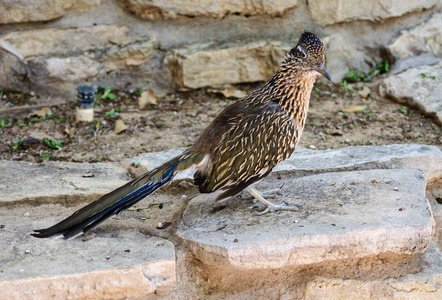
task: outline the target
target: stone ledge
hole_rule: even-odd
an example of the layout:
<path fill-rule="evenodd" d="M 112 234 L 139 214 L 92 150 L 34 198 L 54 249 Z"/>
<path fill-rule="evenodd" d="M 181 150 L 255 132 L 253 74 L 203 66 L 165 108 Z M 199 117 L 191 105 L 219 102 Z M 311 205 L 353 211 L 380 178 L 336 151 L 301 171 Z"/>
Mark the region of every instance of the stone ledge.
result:
<path fill-rule="evenodd" d="M 332 173 L 293 178 L 289 175 L 272 175 L 257 186 L 261 190 L 269 190 L 284 183 L 281 197 L 290 205 L 302 205 L 300 211 L 256 216 L 251 211 L 250 204 L 236 198 L 231 199 L 224 209 L 219 212 L 212 213 L 214 195 L 200 195 L 191 201 L 176 234 L 182 243 L 190 249 L 196 258 L 207 264 L 224 268 L 249 269 L 277 268 L 312 264 L 325 261 L 364 257 L 382 253 L 411 254 L 425 251 L 432 237 L 434 222 L 428 202 L 425 196 L 425 178 L 420 170 L 370 170 L 363 171 Z"/>
<path fill-rule="evenodd" d="M 155 237 L 147 236 L 135 230 L 129 230 L 123 223 L 109 232 L 100 228 L 83 237 L 68 241 L 62 240 L 37 239 L 29 235 L 31 229 L 41 228 L 52 224 L 57 220 L 53 217 L 45 215 L 45 207 L 41 206 L 31 211 L 31 216 L 23 218 L 24 209 L 16 207 L 12 214 L 4 209 L 0 210 L 1 222 L 5 227 L 0 230 L 0 239 L 4 246 L 0 255 L 0 287 L 3 299 L 109 299 L 140 298 L 152 294 L 166 294 L 172 291 L 176 284 L 176 268 L 174 247 L 172 243 Z"/>
<path fill-rule="evenodd" d="M 343 148 L 326 150 L 311 150 L 298 147 L 292 156 L 274 168 L 274 172 L 295 172 L 300 175 L 330 172 L 375 169 L 398 169 L 417 168 L 423 170 L 425 174 L 426 180 L 430 182 L 442 178 L 442 152 L 438 147 L 434 146 L 411 144 L 395 144 L 397 145 L 375 146 L 352 146 Z M 128 164 L 132 162 L 138 162 L 146 169 L 151 169 L 182 153 L 187 148 L 178 148 L 160 152 L 142 154 L 132 159 Z M 177 175 L 176 179 L 182 179 L 193 180 L 193 171 L 189 170 Z"/>
<path fill-rule="evenodd" d="M 442 153 L 440 149 L 435 146 L 411 144 L 393 144 L 395 145 L 375 146 L 352 146 L 343 148 L 317 151 L 306 149 L 297 149 L 293 155 L 288 159 L 275 167 L 274 172 L 282 171 L 303 172 L 308 174 L 341 171 L 365 170 L 370 169 L 404 169 L 415 168 L 423 170 L 425 175 L 426 180 L 430 182 L 442 178 Z"/>
<path fill-rule="evenodd" d="M 328 278 L 319 277 L 308 283 L 304 295 L 305 299 L 380 299 L 442 299 L 442 255 L 437 247 L 431 246 L 421 256 L 422 261 L 421 268 L 412 273 L 396 278 L 391 278 L 383 280 L 364 280 Z"/>
<path fill-rule="evenodd" d="M 206 87 L 215 87 L 227 84 L 233 84 L 247 82 L 265 81 L 277 70 L 284 56 L 290 47 L 276 42 L 270 43 L 263 41 L 242 45 L 226 45 L 222 48 L 215 48 L 209 44 L 205 45 L 193 45 L 187 48 L 173 49 L 172 54 L 165 57 L 165 63 L 169 68 L 173 78 L 174 83 L 181 89 L 192 89 Z"/>
<path fill-rule="evenodd" d="M 102 1 L 100 0 L 46 0 L 34 1 L 12 0 L 8 0 L 6 1 L 0 1 L 0 24 L 17 23 L 41 21 L 53 20 L 66 14 L 74 12 L 80 12 L 86 10 L 94 9 L 100 6 Z"/>
<path fill-rule="evenodd" d="M 267 14 L 273 16 L 281 16 L 289 9 L 294 8 L 297 4 L 297 0 L 260 0 L 256 1 L 240 0 L 197 1 L 193 0 L 180 1 L 162 0 L 118 0 L 119 4 L 137 16 L 144 19 L 152 20 L 160 18 L 167 19 L 174 19 L 180 16 L 193 17 L 210 17 L 221 18 L 231 14 L 236 14 L 250 16 Z"/>
<path fill-rule="evenodd" d="M 112 164 L 102 163 L 84 163 L 48 162 L 39 164 L 24 162 L 0 161 L 0 169 L 3 170 L 0 174 L 0 206 L 6 205 L 10 205 L 18 203 L 36 205 L 44 203 L 62 203 L 66 204 L 81 203 L 92 200 L 126 183 L 128 178 L 124 169 L 120 169 Z"/>
<path fill-rule="evenodd" d="M 309 0 L 308 4 L 310 12 L 314 21 L 322 25 L 329 25 L 337 23 L 346 22 L 357 20 L 365 20 L 376 21 L 394 17 L 398 17 L 408 13 L 431 8 L 437 4 L 437 0 L 408 1 L 382 0 L 378 0 L 366 2 L 362 5 L 358 2 L 350 0 Z"/>
<path fill-rule="evenodd" d="M 18 55 L 25 58 L 43 56 L 67 56 L 71 53 L 81 53 L 99 48 L 107 48 L 116 45 L 124 45 L 141 39 L 142 38 L 129 35 L 129 28 L 125 26 L 107 25 L 95 25 L 97 26 L 84 27 L 73 29 L 47 29 L 19 31 L 11 32 L 1 37 L 0 42 L 0 47 L 4 44 L 15 50 Z"/>

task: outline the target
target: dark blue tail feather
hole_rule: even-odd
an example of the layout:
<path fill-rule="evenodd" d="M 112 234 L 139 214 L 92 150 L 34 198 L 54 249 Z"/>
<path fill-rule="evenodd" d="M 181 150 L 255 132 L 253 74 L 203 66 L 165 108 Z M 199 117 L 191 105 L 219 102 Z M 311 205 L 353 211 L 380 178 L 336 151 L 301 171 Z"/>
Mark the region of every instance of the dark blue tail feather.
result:
<path fill-rule="evenodd" d="M 161 167 L 136 179 L 122 187 L 106 195 L 87 206 L 75 212 L 73 215 L 49 228 L 35 231 L 38 232 L 31 235 L 42 238 L 54 235 L 62 234 L 65 239 L 73 238 L 82 233 L 89 231 L 111 217 L 127 209 L 166 184 L 174 178 L 179 161 L 177 159 L 165 164 Z M 161 172 L 160 179 L 153 181 L 148 181 L 137 188 L 135 186 L 141 184 L 140 180 L 145 181 L 155 174 L 159 174 L 156 172 Z M 101 206 L 107 202 L 111 202 L 100 210 L 96 210 Z M 88 216 L 88 212 L 97 211 Z M 126 190 L 133 190 L 125 195 Z M 119 194 L 122 198 L 117 198 Z M 114 203 L 112 198 L 116 198 Z"/>
<path fill-rule="evenodd" d="M 63 234 L 64 238 L 69 238 L 75 235 L 79 232 L 86 232 L 92 229 L 112 216 L 116 215 L 132 206 L 157 190 L 173 179 L 175 175 L 175 170 L 178 164 L 175 164 L 168 169 L 162 176 L 159 180 L 149 182 L 125 196 L 110 206 L 107 207 L 101 211 L 93 215 L 89 218 L 71 229 Z"/>

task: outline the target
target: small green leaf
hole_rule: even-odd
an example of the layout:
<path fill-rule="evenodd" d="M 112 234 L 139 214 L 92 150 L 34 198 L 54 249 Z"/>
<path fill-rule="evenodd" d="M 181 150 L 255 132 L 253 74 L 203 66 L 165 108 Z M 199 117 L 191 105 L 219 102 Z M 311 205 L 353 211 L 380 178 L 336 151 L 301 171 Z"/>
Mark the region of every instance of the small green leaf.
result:
<path fill-rule="evenodd" d="M 119 110 L 113 109 L 105 113 L 106 116 L 113 116 L 119 112 Z"/>
<path fill-rule="evenodd" d="M 49 147 L 55 149 L 61 149 L 62 147 L 62 143 L 64 142 L 55 139 L 51 139 L 43 138 L 42 141 Z"/>
<path fill-rule="evenodd" d="M 115 100 L 116 99 L 116 95 L 113 93 L 112 92 L 113 86 L 107 86 L 109 87 L 105 87 L 104 90 L 103 95 L 101 97 L 102 100 L 107 100 L 107 99 L 111 100 Z"/>
<path fill-rule="evenodd" d="M 23 145 L 23 141 L 24 140 L 20 139 L 13 145 L 13 151 L 17 150 L 19 148 Z"/>
<path fill-rule="evenodd" d="M 402 106 L 402 107 L 395 109 L 395 111 L 398 111 L 405 115 L 407 115 L 411 112 L 409 110 L 406 106 Z"/>
<path fill-rule="evenodd" d="M 359 79 L 359 75 L 353 70 L 350 70 L 345 76 L 345 78 L 357 81 Z"/>
<path fill-rule="evenodd" d="M 435 78 L 437 77 L 435 76 L 428 76 L 424 73 L 422 73 L 420 74 L 422 78 L 436 79 Z"/>
<path fill-rule="evenodd" d="M 381 73 L 385 73 L 389 71 L 390 67 L 389 63 L 385 60 L 382 61 L 382 62 L 377 65 L 376 69 Z"/>
<path fill-rule="evenodd" d="M 51 156 L 51 154 L 49 153 L 40 153 L 40 157 L 43 158 L 50 158 Z"/>

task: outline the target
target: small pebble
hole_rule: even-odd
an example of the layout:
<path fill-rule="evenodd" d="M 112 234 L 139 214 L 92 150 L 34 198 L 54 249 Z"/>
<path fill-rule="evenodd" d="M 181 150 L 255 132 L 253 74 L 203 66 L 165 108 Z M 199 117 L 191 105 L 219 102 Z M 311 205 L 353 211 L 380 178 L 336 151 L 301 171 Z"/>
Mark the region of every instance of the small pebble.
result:
<path fill-rule="evenodd" d="M 396 187 L 392 189 L 395 191 L 399 191 L 400 190 Z"/>
<path fill-rule="evenodd" d="M 316 146 L 312 145 L 310 145 L 309 148 L 315 150 L 316 148 Z"/>

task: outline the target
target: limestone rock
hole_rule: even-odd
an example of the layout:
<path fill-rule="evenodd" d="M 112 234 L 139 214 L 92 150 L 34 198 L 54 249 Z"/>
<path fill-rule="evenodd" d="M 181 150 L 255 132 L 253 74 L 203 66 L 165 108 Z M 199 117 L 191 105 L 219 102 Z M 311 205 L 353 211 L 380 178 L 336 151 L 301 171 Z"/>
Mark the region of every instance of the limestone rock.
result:
<path fill-rule="evenodd" d="M 42 0 L 38 1 L 26 0 L 9 0 L 0 2 L 0 23 L 4 24 L 13 23 L 17 23 L 52 20 L 72 12 L 80 12 L 86 10 L 94 9 L 100 6 L 102 1 L 100 0 Z"/>
<path fill-rule="evenodd" d="M 381 95 L 385 95 L 391 97 L 396 101 L 412 106 L 416 106 L 422 111 L 427 114 L 435 117 L 438 122 L 442 123 L 442 104 L 440 100 L 442 93 L 442 62 L 431 66 L 421 66 L 416 68 L 412 68 L 396 75 L 391 76 L 383 80 L 380 86 Z"/>
<path fill-rule="evenodd" d="M 124 45 L 138 39 L 130 36 L 128 27 L 124 26 L 108 25 L 96 25 L 96 26 L 76 28 L 77 29 L 44 29 L 38 30 L 16 31 L 11 32 L 1 37 L 0 42 L 0 47 L 6 44 L 20 54 L 25 58 L 43 56 L 51 56 L 55 55 L 62 56 L 68 56 L 77 53 L 82 53 L 96 49 L 108 48 L 114 45 Z"/>
<path fill-rule="evenodd" d="M 350 69 L 368 72 L 376 63 L 360 49 L 360 47 L 352 41 L 339 34 L 334 34 L 323 38 L 323 41 L 326 47 L 327 53 L 327 60 L 326 67 L 332 77 L 332 81 L 336 83 L 341 83 L 347 73 Z"/>
<path fill-rule="evenodd" d="M 200 16 L 205 16 L 219 18 L 232 14 L 236 14 L 249 16 L 256 15 L 268 14 L 272 16 L 280 16 L 287 10 L 293 8 L 297 5 L 297 0 L 273 0 L 269 1 L 261 0 L 256 1 L 244 0 L 235 1 L 231 0 L 203 1 L 194 0 L 190 1 L 154 0 L 118 0 L 120 5 L 141 18 L 151 20 L 159 18 L 169 19 L 173 19 L 179 16 L 195 17 Z"/>
<path fill-rule="evenodd" d="M 3 299 L 115 299 L 140 298 L 155 294 L 166 294 L 172 291 L 176 284 L 176 268 L 174 247 L 172 243 L 159 238 L 144 235 L 135 230 L 126 230 L 119 232 L 121 226 L 113 226 L 110 233 L 102 230 L 95 230 L 98 234 L 91 233 L 86 237 L 67 241 L 61 240 L 37 239 L 29 235 L 32 229 L 41 228 L 53 224 L 57 219 L 47 215 L 44 206 L 33 209 L 29 217 L 17 214 L 23 212 L 23 208 L 15 207 L 12 214 L 4 209 L 0 210 L 3 227 L 0 232 L 0 239 L 3 245 L 0 255 L 0 287 Z M 101 228 L 109 227 L 108 223 Z"/>
<path fill-rule="evenodd" d="M 290 266 L 314 264 L 319 262 L 377 255 L 381 253 L 412 254 L 424 251 L 430 243 L 434 229 L 434 221 L 425 193 L 426 183 L 422 171 L 411 169 L 403 170 L 376 170 L 330 173 L 294 178 L 289 174 L 272 175 L 258 184 L 258 189 L 263 190 L 271 189 L 284 183 L 281 197 L 290 205 L 301 205 L 300 211 L 256 216 L 251 210 L 250 203 L 237 198 L 230 199 L 224 209 L 212 212 L 216 196 L 203 194 L 194 198 L 185 212 L 177 234 L 182 243 L 187 246 L 196 258 L 207 264 L 225 268 L 248 269 L 278 268 Z"/>
<path fill-rule="evenodd" d="M 90 83 L 101 77 L 108 76 L 112 72 L 117 72 L 121 70 L 128 72 L 133 68 L 149 62 L 156 46 L 155 40 L 133 36 L 128 32 L 128 28 L 124 26 L 104 25 L 85 27 L 74 29 L 49 29 L 12 32 L 0 38 L 0 48 L 12 54 L 18 58 L 12 64 L 14 68 L 21 71 L 15 74 L 14 78 L 0 76 L 0 85 L 10 86 L 13 81 L 22 89 L 26 90 L 26 83 L 33 89 L 50 90 L 56 93 L 68 95 L 75 95 L 75 87 L 86 80 Z M 22 77 L 26 77 L 29 82 L 23 82 Z"/>
<path fill-rule="evenodd" d="M 442 58 L 442 13 L 438 13 L 433 15 L 428 21 L 412 29 L 403 31 L 399 37 L 387 48 L 393 57 L 397 59 L 403 59 L 419 55 L 424 53 L 428 53 L 436 57 Z"/>
<path fill-rule="evenodd" d="M 278 43 L 269 43 L 261 41 L 245 45 L 231 45 L 225 48 L 211 48 L 210 45 L 193 45 L 192 47 L 173 50 L 173 53 L 166 58 L 166 63 L 169 67 L 172 75 L 172 79 L 180 89 L 193 88 L 197 88 L 249 82 L 263 81 L 268 79 L 278 68 L 285 54 L 291 48 Z"/>
<path fill-rule="evenodd" d="M 437 4 L 438 0 L 406 1 L 386 0 L 388 1 L 379 0 L 367 1 L 362 3 L 350 0 L 309 0 L 308 4 L 310 12 L 314 21 L 322 25 L 328 25 L 343 22 L 347 22 L 355 20 L 368 20 L 375 21 L 405 15 L 403 14 L 430 8 Z"/>
<path fill-rule="evenodd" d="M 319 277 L 308 283 L 304 295 L 306 300 L 321 299 L 434 299 L 434 300 L 442 298 L 442 285 L 441 281 L 442 275 L 442 254 L 435 246 L 430 246 L 426 252 L 422 256 L 422 268 L 413 273 L 408 274 L 397 278 L 391 278 L 383 280 L 367 280 L 347 279 Z"/>
<path fill-rule="evenodd" d="M 424 171 L 425 177 L 428 182 L 432 182 L 442 178 L 442 152 L 439 148 L 435 146 L 408 144 L 397 145 L 375 146 L 352 146 L 344 148 L 316 151 L 301 148 L 297 149 L 291 157 L 284 161 L 274 168 L 274 172 L 291 172 L 295 174 L 312 174 L 330 172 L 375 169 L 400 169 L 417 168 Z"/>
<path fill-rule="evenodd" d="M 72 203 L 89 201 L 94 200 L 100 196 L 111 191 L 127 182 L 124 169 L 119 169 L 111 164 L 102 163 L 84 164 L 62 162 L 48 162 L 40 164 L 16 161 L 0 161 L 0 169 L 3 170 L 0 174 L 0 188 L 1 192 L 0 206 L 16 203 L 28 203 L 34 205 L 51 202 Z"/>
<path fill-rule="evenodd" d="M 417 168 L 423 170 L 427 181 L 433 182 L 442 178 L 442 152 L 438 147 L 434 146 L 410 144 L 396 144 L 398 145 L 375 146 L 352 146 L 338 149 L 322 150 L 311 150 L 298 147 L 292 156 L 275 167 L 273 172 L 289 172 L 297 176 L 302 176 L 320 173 L 344 171 L 375 169 L 397 169 Z M 161 152 L 140 154 L 132 160 L 138 162 L 141 166 L 149 170 L 181 154 L 187 148 L 177 148 Z M 178 174 L 176 179 L 193 179 L 193 170 L 188 170 Z"/>

